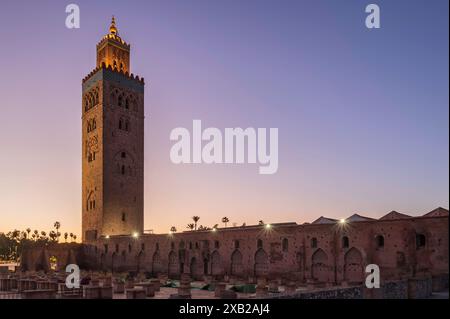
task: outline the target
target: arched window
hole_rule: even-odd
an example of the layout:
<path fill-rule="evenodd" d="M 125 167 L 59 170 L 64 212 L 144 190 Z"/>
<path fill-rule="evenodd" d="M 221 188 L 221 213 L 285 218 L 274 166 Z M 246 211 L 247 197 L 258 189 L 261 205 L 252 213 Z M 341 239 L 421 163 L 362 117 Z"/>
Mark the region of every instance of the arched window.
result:
<path fill-rule="evenodd" d="M 141 251 L 145 251 L 145 243 L 142 243 L 141 246 Z"/>
<path fill-rule="evenodd" d="M 263 248 L 263 241 L 260 239 L 258 239 L 257 242 L 257 249 Z"/>
<path fill-rule="evenodd" d="M 239 240 L 235 240 L 234 243 L 234 247 L 235 249 L 239 249 L 240 245 L 240 244 Z"/>
<path fill-rule="evenodd" d="M 288 250 L 288 239 L 286 238 L 285 237 L 282 241 L 282 248 L 283 252 L 287 252 Z"/>
<path fill-rule="evenodd" d="M 119 96 L 118 101 L 118 106 L 121 107 L 122 107 L 123 103 L 123 96 Z"/>
<path fill-rule="evenodd" d="M 416 249 L 420 249 L 425 247 L 426 243 L 426 238 L 424 234 L 416 234 Z"/>
<path fill-rule="evenodd" d="M 189 249 L 192 249 L 193 247 L 192 242 L 189 242 Z"/>
<path fill-rule="evenodd" d="M 104 251 L 106 255 L 108 252 L 108 244 L 105 244 L 104 247 Z"/>
<path fill-rule="evenodd" d="M 130 124 L 129 120 L 126 120 L 125 123 L 125 131 L 130 131 Z"/>
<path fill-rule="evenodd" d="M 94 105 L 97 105 L 99 102 L 99 95 L 98 91 L 95 91 L 94 94 Z"/>
<path fill-rule="evenodd" d="M 123 223 L 124 222 L 126 221 L 126 213 L 124 212 L 122 214 L 122 219 L 121 217 Z"/>
<path fill-rule="evenodd" d="M 131 252 L 132 250 L 132 246 L 130 243 L 128 246 L 128 251 Z"/>
<path fill-rule="evenodd" d="M 125 165 L 122 165 L 121 168 L 121 174 L 124 175 L 125 175 Z"/>
<path fill-rule="evenodd" d="M 155 245 L 156 250 L 159 250 L 159 244 L 158 241 Z"/>
<path fill-rule="evenodd" d="M 377 237 L 376 235 L 376 247 L 379 248 L 383 248 L 384 246 L 384 237 L 382 235 L 378 235 Z"/>
<path fill-rule="evenodd" d="M 128 109 L 129 109 L 129 100 L 130 99 L 126 98 L 125 103 L 125 108 Z"/>
<path fill-rule="evenodd" d="M 119 129 L 122 130 L 123 124 L 123 120 L 121 119 L 119 119 Z"/>
<path fill-rule="evenodd" d="M 118 253 L 119 253 L 119 244 L 116 244 L 115 247 L 115 252 Z"/>
<path fill-rule="evenodd" d="M 125 152 L 121 152 L 121 158 L 126 158 L 126 153 Z"/>
<path fill-rule="evenodd" d="M 317 237 L 316 239 L 315 237 L 311 239 L 311 248 L 317 248 Z"/>
<path fill-rule="evenodd" d="M 174 250 L 175 248 L 175 243 L 173 242 L 171 242 L 171 249 Z"/>
<path fill-rule="evenodd" d="M 214 240 L 214 245 L 215 249 L 219 249 L 220 245 L 219 241 L 217 239 L 215 242 Z"/>
<path fill-rule="evenodd" d="M 343 236 L 345 237 L 342 237 L 342 248 L 348 248 L 349 246 L 349 238 L 347 236 Z"/>

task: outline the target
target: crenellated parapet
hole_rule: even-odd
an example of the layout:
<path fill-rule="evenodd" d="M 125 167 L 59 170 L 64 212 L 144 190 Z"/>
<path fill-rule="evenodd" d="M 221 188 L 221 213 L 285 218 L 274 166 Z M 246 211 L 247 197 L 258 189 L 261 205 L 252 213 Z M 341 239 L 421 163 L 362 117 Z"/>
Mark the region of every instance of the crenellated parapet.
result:
<path fill-rule="evenodd" d="M 97 67 L 90 72 L 82 81 L 83 84 L 89 80 L 92 77 L 100 70 L 104 70 L 118 74 L 123 76 L 130 80 L 135 81 L 139 83 L 144 85 L 145 84 L 144 77 L 140 77 L 137 75 L 132 74 L 134 73 L 129 73 L 124 71 L 120 71 L 118 68 L 114 68 L 113 69 L 111 65 L 106 66 L 106 64 L 102 63 L 101 67 Z"/>

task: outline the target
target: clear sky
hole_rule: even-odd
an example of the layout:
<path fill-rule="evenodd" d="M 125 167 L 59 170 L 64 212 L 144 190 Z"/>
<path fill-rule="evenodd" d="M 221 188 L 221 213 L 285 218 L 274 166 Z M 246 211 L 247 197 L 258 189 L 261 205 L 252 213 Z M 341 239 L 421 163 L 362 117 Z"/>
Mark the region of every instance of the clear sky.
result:
<path fill-rule="evenodd" d="M 230 222 L 253 224 L 258 222 L 311 221 L 322 215 L 339 218 L 355 213 L 378 217 L 392 210 L 418 216 L 440 206 L 449 208 L 449 154 L 448 1 L 314 0 L 306 1 L 206 0 L 178 1 L 74 1 L 81 7 L 81 29 L 71 31 L 65 27 L 67 1 L 3 1 L 0 8 L 0 153 L 0 231 L 27 228 L 49 230 L 56 220 L 61 222 L 63 231 L 81 232 L 81 79 L 95 67 L 95 45 L 108 30 L 111 15 L 116 15 L 120 36 L 132 45 L 132 72 L 146 78 L 145 185 L 145 228 L 166 233 L 172 225 L 183 231 L 193 215 L 201 216 L 199 224 L 212 226 L 228 215 Z M 170 131 L 176 127 L 192 127 L 192 119 L 200 119 L 205 127 L 279 127 L 279 169 L 275 175 L 259 175 L 257 165 L 174 165 L 170 160 Z M 368 30 L 365 26 L 365 5 L 376 2 L 381 8 L 381 30 Z"/>

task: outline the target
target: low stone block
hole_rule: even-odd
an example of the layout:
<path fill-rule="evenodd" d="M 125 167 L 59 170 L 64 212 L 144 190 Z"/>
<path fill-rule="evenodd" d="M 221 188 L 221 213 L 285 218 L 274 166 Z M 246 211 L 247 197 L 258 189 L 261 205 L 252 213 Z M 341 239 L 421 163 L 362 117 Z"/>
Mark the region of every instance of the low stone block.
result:
<path fill-rule="evenodd" d="M 160 288 L 161 284 L 159 279 L 151 279 L 150 281 L 154 286 L 154 288 L 155 292 L 159 292 L 160 290 Z"/>
<path fill-rule="evenodd" d="M 146 299 L 146 292 L 141 288 L 134 288 L 130 289 L 126 289 L 126 299 Z"/>
<path fill-rule="evenodd" d="M 125 292 L 125 284 L 122 282 L 115 282 L 113 286 L 113 289 L 114 293 L 120 294 Z"/>
<path fill-rule="evenodd" d="M 220 296 L 221 299 L 237 299 L 237 293 L 233 291 L 229 290 L 226 290 L 222 291 L 222 292 Z"/>
<path fill-rule="evenodd" d="M 100 287 L 84 286 L 83 287 L 83 298 L 86 299 L 100 299 Z"/>
<path fill-rule="evenodd" d="M 24 299 L 55 299 L 56 297 L 56 291 L 52 290 L 26 290 L 21 292 L 21 298 Z"/>
<path fill-rule="evenodd" d="M 223 291 L 225 291 L 226 287 L 226 283 L 220 282 L 215 284 L 215 297 L 220 297 Z"/>
<path fill-rule="evenodd" d="M 155 286 L 153 283 L 149 282 L 144 282 L 146 283 L 139 283 L 134 286 L 142 288 L 145 291 L 146 295 L 146 297 L 154 297 L 155 295 Z"/>

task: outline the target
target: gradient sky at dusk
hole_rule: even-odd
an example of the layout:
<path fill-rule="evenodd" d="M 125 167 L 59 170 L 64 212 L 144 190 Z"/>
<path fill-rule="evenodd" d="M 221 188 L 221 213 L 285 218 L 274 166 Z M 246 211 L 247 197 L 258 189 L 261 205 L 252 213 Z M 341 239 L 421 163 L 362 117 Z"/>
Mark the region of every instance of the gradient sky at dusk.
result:
<path fill-rule="evenodd" d="M 439 206 L 449 206 L 448 1 L 313 0 L 307 1 L 205 1 L 74 1 L 81 7 L 81 30 L 70 30 L 65 27 L 67 1 L 3 1 L 0 10 L 0 115 L 0 231 L 27 228 L 49 230 L 57 219 L 62 223 L 62 231 L 81 232 L 81 79 L 95 67 L 95 46 L 108 29 L 111 15 L 116 15 L 120 36 L 132 45 L 131 71 L 146 78 L 145 187 L 145 228 L 166 233 L 172 224 L 183 231 L 193 215 L 200 215 L 200 224 L 212 226 L 228 215 L 231 222 L 253 224 L 258 222 L 311 221 L 322 215 L 339 218 L 357 213 L 378 217 L 392 210 L 414 215 L 423 214 Z M 192 119 L 200 119 L 205 127 L 279 127 L 279 169 L 276 175 L 258 175 L 258 165 L 174 165 L 170 160 L 170 131 L 176 127 L 192 127 Z M 365 5 L 376 2 L 381 8 L 381 30 L 368 30 L 365 26 Z"/>

